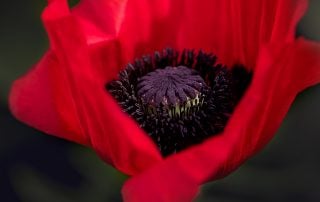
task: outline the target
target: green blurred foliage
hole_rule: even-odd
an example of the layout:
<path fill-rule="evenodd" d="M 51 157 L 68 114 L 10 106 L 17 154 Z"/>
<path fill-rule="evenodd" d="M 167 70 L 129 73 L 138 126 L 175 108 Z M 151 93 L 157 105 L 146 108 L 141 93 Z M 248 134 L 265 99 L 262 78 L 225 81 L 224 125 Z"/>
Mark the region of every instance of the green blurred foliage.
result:
<path fill-rule="evenodd" d="M 12 180 L 15 188 L 19 194 L 20 200 L 25 201 L 40 202 L 44 201 L 49 202 L 72 202 L 70 201 L 85 202 L 94 201 L 94 202 L 117 201 L 121 199 L 120 190 L 123 183 L 126 178 L 125 176 L 113 168 L 103 163 L 94 152 L 84 148 L 75 146 L 74 148 L 71 148 L 69 158 L 73 166 L 84 178 L 84 180 L 80 187 L 73 188 L 57 182 L 40 173 L 37 172 L 29 167 L 19 166 L 12 170 Z"/>
<path fill-rule="evenodd" d="M 45 1 L 31 0 L 26 3 L 21 3 L 16 0 L 16 4 L 12 3 L 5 3 L 1 4 L 2 12 L 0 20 L 1 30 L 0 45 L 1 43 L 0 66 L 0 98 L 2 103 L 6 103 L 7 95 L 9 91 L 9 87 L 12 81 L 27 71 L 41 56 L 47 47 L 47 41 L 45 31 L 44 31 L 39 18 L 41 12 L 45 5 Z"/>

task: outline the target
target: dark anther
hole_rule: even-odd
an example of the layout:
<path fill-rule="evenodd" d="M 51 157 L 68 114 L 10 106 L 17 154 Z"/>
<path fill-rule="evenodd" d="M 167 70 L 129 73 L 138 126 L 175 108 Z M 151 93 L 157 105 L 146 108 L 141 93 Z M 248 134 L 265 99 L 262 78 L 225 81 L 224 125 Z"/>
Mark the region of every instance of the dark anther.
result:
<path fill-rule="evenodd" d="M 119 73 L 119 78 L 107 84 L 108 91 L 114 96 L 125 112 L 132 116 L 146 132 L 147 132 L 157 145 L 164 156 L 177 152 L 187 147 L 201 142 L 208 137 L 222 132 L 237 103 L 240 99 L 251 81 L 252 73 L 247 71 L 243 66 L 238 64 L 229 68 L 223 65 L 216 63 L 217 59 L 216 55 L 205 53 L 202 51 L 184 50 L 180 55 L 177 51 L 168 48 L 161 52 L 157 52 L 152 56 L 145 56 L 137 60 L 132 64 L 128 64 L 124 70 Z"/>

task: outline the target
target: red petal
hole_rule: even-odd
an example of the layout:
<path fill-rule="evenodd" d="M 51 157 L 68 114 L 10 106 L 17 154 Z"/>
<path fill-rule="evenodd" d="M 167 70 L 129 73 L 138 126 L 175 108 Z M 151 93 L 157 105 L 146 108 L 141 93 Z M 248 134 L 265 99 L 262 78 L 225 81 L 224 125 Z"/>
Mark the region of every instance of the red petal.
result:
<path fill-rule="evenodd" d="M 204 183 L 209 180 L 220 178 L 228 174 L 263 147 L 272 138 L 284 117 L 296 95 L 299 91 L 309 86 L 320 82 L 320 44 L 300 40 L 292 44 L 269 46 L 263 49 L 260 55 L 252 83 L 243 99 L 236 109 L 227 126 L 223 134 L 213 137 L 201 144 L 170 157 L 162 163 L 155 167 L 138 176 L 131 178 L 125 186 L 123 192 L 126 201 L 175 201 L 175 196 L 189 199 L 186 201 L 191 201 L 192 197 L 186 190 L 195 190 L 195 186 Z M 172 176 L 169 179 L 162 176 Z M 189 187 L 185 184 L 180 182 L 189 183 Z M 148 193 L 157 193 L 155 195 Z"/>
<path fill-rule="evenodd" d="M 125 61 L 130 61 L 135 57 L 171 46 L 179 49 L 188 48 L 203 49 L 207 51 L 211 51 L 218 55 L 222 62 L 229 65 L 236 62 L 241 62 L 250 68 L 254 68 L 259 50 L 263 44 L 271 42 L 288 42 L 294 40 L 296 24 L 303 14 L 307 6 L 307 0 L 285 0 L 281 1 L 275 0 L 231 0 L 207 0 L 199 2 L 194 0 L 177 0 L 173 1 L 163 0 L 155 0 L 151 1 L 143 0 L 137 1 L 128 1 L 125 14 L 121 28 L 118 35 L 120 39 L 121 46 L 124 52 Z"/>
<path fill-rule="evenodd" d="M 56 70 L 59 66 L 56 56 L 52 52 L 48 52 L 36 66 L 26 75 L 15 82 L 12 87 L 9 102 L 12 113 L 20 120 L 44 132 L 77 142 L 81 144 L 88 145 L 89 143 L 87 139 L 83 134 L 80 129 L 79 123 L 75 113 L 74 103 L 70 96 L 70 92 L 65 79 L 63 75 L 58 75 Z M 56 107 L 56 101 L 64 104 L 62 106 L 59 112 Z M 56 100 L 54 96 L 56 93 L 60 96 L 59 100 Z M 57 78 L 59 78 L 59 82 L 56 82 Z"/>
<path fill-rule="evenodd" d="M 193 200 L 198 192 L 199 187 L 197 183 L 185 173 L 183 173 L 183 169 L 181 172 L 171 172 L 170 167 L 165 167 L 166 171 L 162 170 L 158 175 L 151 174 L 155 170 L 148 171 L 131 179 L 126 182 L 122 189 L 123 200 L 126 202 L 145 202 L 149 201 L 156 202 L 188 202 Z"/>
<path fill-rule="evenodd" d="M 145 0 L 136 1 L 132 0 L 111 1 L 101 0 L 92 1 L 88 0 L 82 0 L 80 4 L 73 10 L 73 14 L 80 24 L 89 44 L 94 44 L 100 42 L 106 42 L 108 47 L 112 42 L 113 49 L 94 48 L 96 56 L 101 61 L 112 52 L 117 54 L 117 64 L 112 65 L 113 71 L 117 71 L 135 58 L 144 54 L 149 54 L 169 46 L 179 49 L 188 48 L 203 49 L 217 54 L 221 61 L 228 65 L 238 62 L 245 64 L 249 68 L 254 69 L 259 49 L 263 44 L 271 42 L 288 42 L 294 39 L 296 25 L 306 9 L 308 0 L 263 0 L 259 1 L 253 0 L 237 0 L 233 1 L 207 0 L 200 4 L 194 0 L 155 0 L 151 1 Z M 105 67 L 98 66 L 99 71 L 105 75 Z"/>
<path fill-rule="evenodd" d="M 101 0 L 83 0 L 73 10 L 73 14 L 80 24 L 89 44 L 113 40 L 117 40 L 115 52 L 121 55 L 121 67 L 126 63 L 143 54 L 152 53 L 157 50 L 161 50 L 165 47 L 170 46 L 179 49 L 188 48 L 203 49 L 216 53 L 222 62 L 229 65 L 236 62 L 241 62 L 249 68 L 254 68 L 259 49 L 263 44 L 271 42 L 288 42 L 294 39 L 296 25 L 306 9 L 308 0 L 258 0 L 237 0 L 233 1 L 207 0 L 200 3 L 194 0 L 155 0 L 151 1 L 145 0 L 136 1 L 132 0 L 111 1 Z"/>
<path fill-rule="evenodd" d="M 160 153 L 149 137 L 138 127 L 136 123 L 123 112 L 115 101 L 106 91 L 104 87 L 106 81 L 100 78 L 95 69 L 97 62 L 91 59 L 90 50 L 86 42 L 86 38 L 76 20 L 72 15 L 59 19 L 59 15 L 53 20 L 46 18 L 46 12 L 44 12 L 44 19 L 50 38 L 52 47 L 55 47 L 60 64 L 61 62 L 60 74 L 65 74 L 72 92 L 73 99 L 78 100 L 75 104 L 80 122 L 84 132 L 90 139 L 92 146 L 104 160 L 109 162 L 122 171 L 128 174 L 135 174 L 148 167 L 161 159 Z M 54 17 L 55 13 L 50 13 L 50 17 Z M 105 65 L 112 64 L 111 60 Z"/>
<path fill-rule="evenodd" d="M 197 1 L 188 1 L 189 5 L 186 6 L 187 10 L 185 16 L 186 23 L 182 23 L 184 27 L 180 39 L 181 41 L 180 46 L 184 46 L 187 44 L 193 47 L 208 49 L 216 53 L 223 63 L 229 64 L 239 62 L 250 68 L 254 68 L 257 56 L 260 48 L 263 44 L 271 42 L 286 42 L 294 40 L 296 24 L 303 14 L 307 6 L 305 0 L 286 0 L 282 1 L 274 0 L 262 0 L 258 1 L 254 0 L 218 1 L 220 0 L 212 1 L 208 0 L 207 3 L 197 3 Z"/>
<path fill-rule="evenodd" d="M 53 53 L 48 54 L 39 64 L 37 68 L 30 72 L 27 76 L 16 83 L 13 88 L 10 101 L 13 111 L 18 118 L 40 129 L 61 137 L 92 146 L 103 159 L 127 174 L 135 174 L 149 167 L 163 158 L 151 140 L 136 124 L 133 120 L 123 113 L 119 106 L 104 88 L 105 78 L 111 75 L 99 75 L 99 70 L 95 67 L 100 65 L 101 61 L 92 60 L 92 51 L 87 43 L 87 39 L 74 16 L 70 14 L 65 1 L 58 1 L 51 2 L 43 14 L 43 19 L 48 32 Z M 111 55 L 103 65 L 113 65 L 118 58 Z M 103 48 L 107 51 L 111 51 L 113 46 L 111 41 L 109 46 Z M 43 118 L 50 115 L 50 119 Z M 70 132 L 70 128 L 76 130 Z"/>
<path fill-rule="evenodd" d="M 116 36 L 122 22 L 123 17 L 124 17 L 127 0 L 81 0 L 79 4 L 72 10 L 72 12 L 80 24 L 89 44 L 100 43 L 110 38 L 114 38 Z"/>

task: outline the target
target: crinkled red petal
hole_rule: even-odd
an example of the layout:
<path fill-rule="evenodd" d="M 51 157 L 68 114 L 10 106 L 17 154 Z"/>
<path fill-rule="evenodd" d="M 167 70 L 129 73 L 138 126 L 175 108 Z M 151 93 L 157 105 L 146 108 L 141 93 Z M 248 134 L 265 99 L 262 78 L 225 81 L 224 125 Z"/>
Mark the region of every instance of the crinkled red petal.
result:
<path fill-rule="evenodd" d="M 195 196 L 197 186 L 209 181 L 226 176 L 237 168 L 247 159 L 260 150 L 267 144 L 274 135 L 298 92 L 305 88 L 320 82 L 320 45 L 300 39 L 296 42 L 284 45 L 270 45 L 266 47 L 261 51 L 252 83 L 248 90 L 233 114 L 224 132 L 217 136 L 211 138 L 202 144 L 195 146 L 176 155 L 170 157 L 155 167 L 141 174 L 130 179 L 123 189 L 123 194 L 127 201 L 159 201 L 177 201 L 177 196 L 185 201 L 191 201 Z M 189 182 L 189 186 L 185 185 Z M 170 176 L 170 178 L 163 177 Z"/>
<path fill-rule="evenodd" d="M 21 80 L 13 87 L 11 103 L 12 108 L 18 118 L 23 121 L 35 126 L 42 124 L 39 128 L 59 136 L 88 145 L 94 148 L 104 160 L 112 164 L 120 170 L 128 174 L 134 174 L 142 171 L 162 158 L 156 147 L 148 136 L 138 127 L 134 121 L 125 114 L 114 100 L 106 91 L 104 88 L 105 83 L 96 68 L 96 64 L 100 65 L 100 61 L 91 60 L 90 48 L 86 42 L 86 38 L 81 31 L 78 21 L 72 16 L 63 1 L 54 1 L 46 9 L 43 14 L 43 18 L 50 39 L 50 43 L 54 57 L 53 64 L 48 65 L 49 61 L 49 56 L 44 58 L 42 63 L 39 63 L 38 68 Z M 45 116 L 51 116 L 51 113 L 55 115 L 49 123 L 42 119 Z M 109 65 L 113 64 L 115 59 L 110 58 L 103 65 Z M 73 126 L 77 129 L 76 133 L 71 133 L 74 131 L 64 131 Z M 32 110 L 37 107 L 48 108 L 46 111 Z M 28 83 L 29 79 L 35 83 Z M 51 84 L 42 83 L 44 81 L 48 82 Z M 30 97 L 30 90 L 33 93 Z M 36 83 L 36 79 L 41 80 Z M 33 105 L 38 103 L 40 106 Z M 34 86 L 36 84 L 42 87 Z"/>
<path fill-rule="evenodd" d="M 12 113 L 20 120 L 40 130 L 50 134 L 86 145 L 90 144 L 89 143 L 86 137 L 81 133 L 77 115 L 75 114 L 74 101 L 70 95 L 70 89 L 65 77 L 56 71 L 59 66 L 56 56 L 50 50 L 41 60 L 27 75 L 14 82 L 11 91 L 9 103 Z M 57 102 L 59 102 L 64 107 L 57 108 Z M 59 95 L 59 99 L 55 99 L 55 95 Z"/>
<path fill-rule="evenodd" d="M 170 46 L 181 50 L 185 48 L 203 49 L 206 51 L 215 53 L 223 63 L 228 65 L 238 62 L 244 64 L 249 68 L 254 69 L 257 57 L 260 47 L 266 43 L 273 42 L 289 42 L 294 40 L 296 24 L 303 14 L 307 6 L 307 0 L 282 0 L 284 1 L 272 0 L 206 0 L 201 2 L 194 0 L 156 0 L 150 1 L 146 0 L 132 1 L 128 0 L 123 22 L 118 34 L 123 52 L 123 57 L 125 61 L 130 61 L 134 58 L 158 50 L 162 50 L 165 46 Z"/>

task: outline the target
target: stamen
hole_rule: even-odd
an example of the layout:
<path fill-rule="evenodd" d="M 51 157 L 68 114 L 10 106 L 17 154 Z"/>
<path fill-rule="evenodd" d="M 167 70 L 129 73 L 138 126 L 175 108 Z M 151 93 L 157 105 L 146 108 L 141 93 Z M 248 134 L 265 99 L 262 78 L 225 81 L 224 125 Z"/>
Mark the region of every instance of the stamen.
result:
<path fill-rule="evenodd" d="M 187 147 L 201 142 L 208 137 L 222 132 L 237 103 L 240 99 L 249 84 L 251 80 L 252 74 L 245 69 L 242 65 L 236 65 L 230 68 L 216 63 L 217 57 L 200 51 L 196 53 L 192 50 L 185 50 L 180 54 L 172 49 L 164 49 L 162 53 L 156 52 L 153 57 L 149 56 L 145 56 L 137 60 L 132 64 L 128 64 L 126 68 L 119 73 L 119 79 L 111 82 L 107 84 L 108 91 L 114 96 L 125 112 L 132 116 L 146 132 L 147 132 L 157 145 L 164 156 L 177 152 Z"/>

